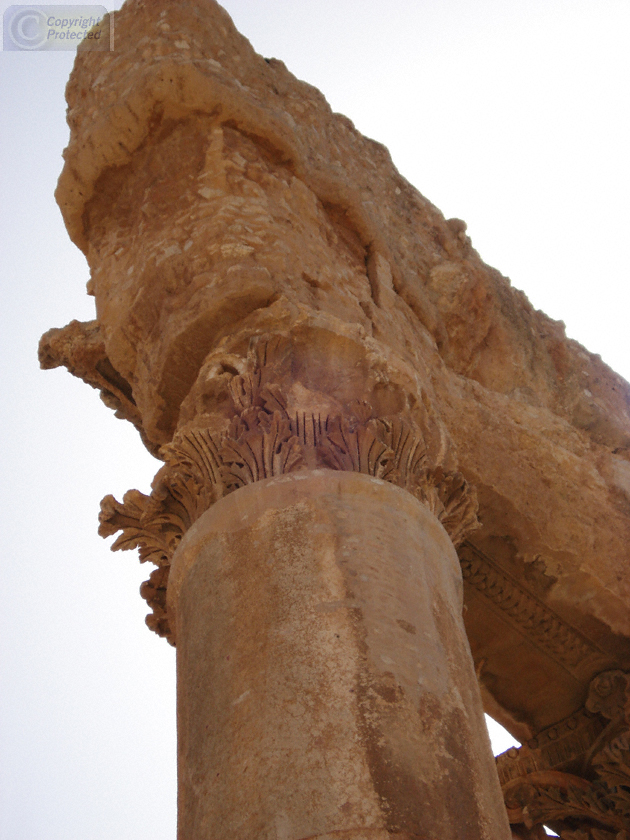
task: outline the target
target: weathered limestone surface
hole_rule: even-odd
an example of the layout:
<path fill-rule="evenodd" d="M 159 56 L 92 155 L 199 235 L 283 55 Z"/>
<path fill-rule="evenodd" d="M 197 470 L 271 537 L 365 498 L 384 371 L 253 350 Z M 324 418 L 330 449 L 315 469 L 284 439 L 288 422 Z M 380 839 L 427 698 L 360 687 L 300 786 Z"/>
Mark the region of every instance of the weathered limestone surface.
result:
<path fill-rule="evenodd" d="M 184 533 L 255 481 L 322 468 L 358 472 L 396 484 L 425 505 L 457 544 L 464 579 L 466 627 L 486 709 L 526 744 L 514 760 L 519 772 L 577 773 L 611 812 L 616 808 L 592 764 L 609 718 L 585 705 L 598 674 L 630 671 L 630 585 L 627 568 L 630 533 L 630 386 L 541 313 L 473 250 L 463 222 L 443 216 L 395 170 L 385 147 L 360 135 L 346 117 L 332 113 L 321 93 L 292 76 L 280 61 L 259 57 L 212 0 L 187 4 L 134 0 L 117 13 L 114 53 L 80 53 L 67 90 L 71 136 L 57 195 L 71 238 L 88 257 L 98 320 L 49 331 L 41 342 L 43 367 L 65 366 L 100 390 L 107 405 L 135 424 L 149 450 L 165 460 L 150 499 L 132 490 L 123 503 L 104 499 L 101 533 L 123 532 L 116 547 L 140 546 L 141 557 L 159 565 L 142 591 L 154 610 L 148 624 L 174 642 L 176 633 L 166 600 L 171 559 Z M 626 829 L 629 812 L 615 819 L 569 814 L 562 830 L 605 840 Z M 509 811 L 520 832 L 537 830 L 522 803 Z M 544 751 L 564 733 L 565 752 Z"/>
<path fill-rule="evenodd" d="M 177 626 L 178 658 L 179 807 L 182 837 L 203 838 L 209 824 L 215 837 L 294 838 L 335 835 L 349 838 L 430 837 L 486 838 L 502 836 L 503 806 L 485 780 L 495 775 L 475 675 L 461 619 L 462 591 L 460 567 L 451 542 L 433 515 L 408 492 L 375 478 L 350 471 L 302 471 L 256 482 L 220 500 L 193 525 L 175 554 L 169 587 L 169 605 Z"/>

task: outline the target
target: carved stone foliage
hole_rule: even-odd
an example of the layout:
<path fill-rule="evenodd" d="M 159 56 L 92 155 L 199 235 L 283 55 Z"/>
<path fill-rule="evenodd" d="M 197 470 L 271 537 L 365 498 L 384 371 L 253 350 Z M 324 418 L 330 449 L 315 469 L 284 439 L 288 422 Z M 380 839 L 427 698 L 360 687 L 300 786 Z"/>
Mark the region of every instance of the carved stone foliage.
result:
<path fill-rule="evenodd" d="M 104 537 L 122 531 L 112 546 L 112 550 L 139 548 L 141 562 L 149 560 L 159 566 L 142 588 L 142 593 L 154 611 L 147 619 L 148 626 L 174 643 L 166 614 L 166 590 L 171 557 L 189 526 L 220 497 L 253 482 L 303 469 L 318 468 L 360 472 L 391 482 L 411 492 L 436 515 L 457 545 L 476 524 L 477 496 L 459 473 L 445 470 L 430 460 L 424 435 L 418 427 L 400 418 L 374 418 L 370 404 L 355 400 L 343 414 L 324 416 L 301 412 L 290 415 L 279 385 L 265 381 L 264 363 L 249 373 L 234 376 L 229 384 L 233 413 L 227 429 L 218 435 L 203 429 L 183 431 L 162 452 L 166 463 L 156 475 L 150 497 L 131 489 L 120 504 L 110 495 L 102 501 L 99 532 Z"/>
<path fill-rule="evenodd" d="M 99 535 L 106 537 L 118 532 L 122 532 L 112 545 L 112 550 L 125 550 L 138 548 L 141 562 L 150 561 L 159 566 L 141 588 L 141 593 L 154 612 L 146 618 L 148 626 L 160 635 L 173 641 L 166 613 L 166 590 L 171 557 L 187 529 L 220 496 L 222 461 L 220 454 L 211 436 L 205 432 L 192 431 L 175 443 L 164 448 L 166 464 L 157 472 L 150 497 L 134 489 L 126 493 L 121 504 L 110 494 L 101 501 Z"/>
<path fill-rule="evenodd" d="M 585 708 L 577 715 L 550 728 L 563 735 L 564 747 L 560 752 L 544 754 L 540 749 L 534 750 L 527 746 L 511 750 L 496 759 L 510 823 L 533 831 L 537 826 L 548 825 L 564 840 L 630 840 L 630 675 L 620 671 L 607 671 L 594 678 L 591 682 Z M 566 738 L 568 728 L 572 727 L 573 737 Z"/>

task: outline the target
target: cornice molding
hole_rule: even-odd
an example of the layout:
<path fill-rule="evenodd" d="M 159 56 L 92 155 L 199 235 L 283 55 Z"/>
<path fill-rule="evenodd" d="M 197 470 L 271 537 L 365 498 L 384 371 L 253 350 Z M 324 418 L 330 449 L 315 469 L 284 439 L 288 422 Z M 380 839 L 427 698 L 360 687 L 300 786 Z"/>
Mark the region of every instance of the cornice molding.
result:
<path fill-rule="evenodd" d="M 610 659 L 602 650 L 565 621 L 480 550 L 469 542 L 464 542 L 458 550 L 464 581 L 473 587 L 500 613 L 501 617 L 574 676 L 579 677 L 589 663 L 603 662 Z"/>

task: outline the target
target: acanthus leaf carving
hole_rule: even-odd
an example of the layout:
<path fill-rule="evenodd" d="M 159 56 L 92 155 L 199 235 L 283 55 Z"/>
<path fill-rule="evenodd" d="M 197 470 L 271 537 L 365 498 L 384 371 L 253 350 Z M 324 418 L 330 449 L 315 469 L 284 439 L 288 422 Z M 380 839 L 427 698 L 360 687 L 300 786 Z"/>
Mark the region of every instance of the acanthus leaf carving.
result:
<path fill-rule="evenodd" d="M 630 732 L 626 730 L 623 734 L 612 740 L 592 757 L 592 764 L 599 776 L 609 788 L 615 789 L 611 796 L 615 799 L 617 806 L 626 816 L 630 818 L 630 793 L 626 792 L 618 793 L 619 787 L 630 790 Z"/>
<path fill-rule="evenodd" d="M 147 625 L 174 644 L 166 613 L 165 592 L 171 558 L 183 536 L 193 522 L 221 496 L 220 475 L 221 460 L 215 442 L 207 432 L 193 431 L 162 450 L 167 462 L 155 476 L 150 497 L 136 490 L 126 492 L 121 505 L 111 494 L 103 499 L 99 516 L 99 534 L 104 537 L 123 531 L 110 548 L 115 551 L 139 548 L 140 562 L 151 561 L 159 567 L 142 586 L 141 593 L 154 611 L 147 618 Z"/>
<path fill-rule="evenodd" d="M 427 448 L 423 437 L 414 433 L 411 427 L 399 418 L 379 420 L 379 428 L 382 440 L 387 444 L 393 454 L 392 463 L 392 479 L 400 486 L 413 492 L 421 480 L 422 473 L 426 470 L 427 456 Z"/>
<path fill-rule="evenodd" d="M 376 421 L 359 422 L 342 415 L 328 418 L 317 448 L 317 451 L 325 466 L 336 470 L 361 472 L 388 481 L 393 470 L 394 453 L 379 436 L 379 429 Z"/>
<path fill-rule="evenodd" d="M 227 492 L 257 481 L 291 472 L 305 464 L 297 436 L 293 433 L 290 421 L 277 410 L 270 415 L 249 408 L 242 416 L 233 418 L 220 450 L 222 460 L 221 475 Z"/>
<path fill-rule="evenodd" d="M 418 483 L 418 489 L 417 494 L 432 511 L 440 521 L 449 534 L 454 545 L 458 546 L 467 534 L 478 527 L 477 513 L 478 505 L 475 489 L 470 486 L 459 472 L 445 472 L 441 466 L 427 472 L 425 480 Z"/>
<path fill-rule="evenodd" d="M 625 840 L 630 837 L 630 729 L 627 722 L 630 704 L 628 693 L 630 675 L 618 670 L 603 672 L 592 679 L 585 708 L 574 721 L 575 733 L 568 745 L 574 747 L 563 755 L 550 753 L 565 766 L 582 766 L 582 776 L 544 766 L 544 756 L 537 750 L 536 761 L 528 761 L 529 747 L 512 749 L 497 758 L 504 796 L 510 822 L 531 828 L 538 825 L 550 825 L 565 840 Z M 516 761 L 520 766 L 519 775 L 506 777 L 505 772 L 510 762 L 516 770 Z M 548 730 L 558 733 L 563 730 L 563 721 Z M 612 721 L 607 725 L 602 722 L 602 717 Z M 578 737 L 580 730 L 586 739 Z"/>
<path fill-rule="evenodd" d="M 146 623 L 149 628 L 172 643 L 174 643 L 168 619 L 166 604 L 166 595 L 170 566 L 162 566 L 151 573 L 148 580 L 143 583 L 140 588 L 140 593 L 152 610 L 146 619 Z"/>
<path fill-rule="evenodd" d="M 139 547 L 140 562 L 150 561 L 159 566 L 168 565 L 178 540 L 172 528 L 165 527 L 165 516 L 160 506 L 155 506 L 155 500 L 135 490 L 130 490 L 124 495 L 122 505 L 111 495 L 105 497 L 101 503 L 99 534 L 105 538 L 119 531 L 123 531 L 112 545 L 112 550 L 128 550 Z"/>
<path fill-rule="evenodd" d="M 434 513 L 449 534 L 456 547 L 469 532 L 478 527 L 477 514 L 478 505 L 475 491 L 459 472 L 446 471 L 440 466 L 429 468 L 426 445 L 418 430 L 400 418 L 358 419 L 341 416 L 327 419 L 317 450 L 325 465 L 335 469 L 358 471 L 391 482 L 409 491 Z"/>
<path fill-rule="evenodd" d="M 504 786 L 503 790 L 510 821 L 514 823 L 522 822 L 529 828 L 539 824 L 563 822 L 567 820 L 585 820 L 618 830 L 625 829 L 623 817 L 612 810 L 604 789 L 598 785 L 571 774 L 554 771 L 539 771 L 519 780 L 515 780 Z"/>
<path fill-rule="evenodd" d="M 233 376 L 228 385 L 234 413 L 225 431 L 212 434 L 206 429 L 184 430 L 160 451 L 166 462 L 154 479 L 150 497 L 133 490 L 125 495 L 122 505 L 109 495 L 102 502 L 99 534 L 106 536 L 123 531 L 111 548 L 115 550 L 139 547 L 141 561 L 150 560 L 167 570 L 172 556 L 187 529 L 220 497 L 253 482 L 308 468 L 319 467 L 363 473 L 395 484 L 412 493 L 437 516 L 456 544 L 476 525 L 477 498 L 461 474 L 444 470 L 439 463 L 429 463 L 424 430 L 399 417 L 374 418 L 370 404 L 356 399 L 343 413 L 325 416 L 301 413 L 290 416 L 282 390 L 277 383 L 267 381 L 266 362 L 282 353 L 282 341 L 259 342 L 253 355 L 256 362 L 251 371 Z M 146 621 L 151 628 L 173 640 L 167 623 L 165 594 L 167 575 L 150 577 L 141 591 L 155 611 Z"/>

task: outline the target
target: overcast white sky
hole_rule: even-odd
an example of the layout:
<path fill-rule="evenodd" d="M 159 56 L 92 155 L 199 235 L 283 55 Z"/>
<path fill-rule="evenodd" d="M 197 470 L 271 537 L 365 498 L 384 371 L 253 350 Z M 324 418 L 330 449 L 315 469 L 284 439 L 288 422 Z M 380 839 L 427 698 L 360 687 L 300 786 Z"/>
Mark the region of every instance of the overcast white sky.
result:
<path fill-rule="evenodd" d="M 158 463 L 145 453 L 133 427 L 115 419 L 91 389 L 62 370 L 39 372 L 36 357 L 38 338 L 47 328 L 93 317 L 93 300 L 84 294 L 88 273 L 84 258 L 68 240 L 53 195 L 67 133 L 63 92 L 74 54 L 2 52 L 0 58 L 2 292 L 0 341 L 2 345 L 2 568 L 0 738 L 0 840 L 172 840 L 175 836 L 175 768 L 174 651 L 144 627 L 145 607 L 136 590 L 147 574 L 133 553 L 113 554 L 95 532 L 100 499 L 111 491 L 119 498 L 132 486 L 147 492 Z M 630 379 L 627 322 L 630 300 L 627 243 L 630 226 L 630 115 L 630 2 L 624 0 L 342 0 L 228 0 L 224 5 L 261 54 L 281 58 L 295 75 L 321 88 L 334 109 L 348 115 L 362 132 L 387 144 L 400 171 L 447 215 L 465 219 L 476 250 L 552 317 L 566 321 L 567 332 Z"/>

